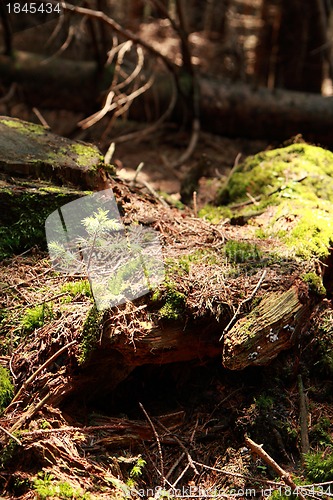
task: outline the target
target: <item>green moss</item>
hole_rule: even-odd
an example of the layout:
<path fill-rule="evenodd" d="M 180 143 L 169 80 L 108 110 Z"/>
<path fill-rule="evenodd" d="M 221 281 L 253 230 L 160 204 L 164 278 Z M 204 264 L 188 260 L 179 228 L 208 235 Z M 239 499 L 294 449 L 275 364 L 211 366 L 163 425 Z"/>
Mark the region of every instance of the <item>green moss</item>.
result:
<path fill-rule="evenodd" d="M 75 143 L 70 146 L 71 152 L 77 155 L 76 160 L 79 165 L 83 167 L 92 167 L 96 161 L 96 157 L 98 153 L 96 147 L 85 144 Z M 104 166 L 103 160 L 103 156 L 99 153 L 99 166 L 103 164 Z M 67 153 L 68 155 L 68 150 Z"/>
<path fill-rule="evenodd" d="M 16 454 L 19 448 L 19 444 L 14 439 L 10 439 L 7 444 L 7 445 L 2 448 L 0 452 L 0 469 L 4 469 L 8 468 L 9 464 L 13 462 L 15 460 Z M 19 437 L 19 433 L 18 432 L 14 432 L 15 437 Z"/>
<path fill-rule="evenodd" d="M 187 273 L 189 273 L 192 264 L 204 264 L 213 265 L 218 263 L 218 255 L 213 251 L 209 249 L 199 249 L 189 254 L 183 255 L 179 257 L 178 261 L 180 268 L 184 270 Z"/>
<path fill-rule="evenodd" d="M 273 398 L 270 396 L 266 394 L 261 394 L 259 397 L 255 398 L 255 403 L 259 410 L 265 413 L 272 409 L 274 402 Z"/>
<path fill-rule="evenodd" d="M 320 200 L 317 201 L 315 205 L 304 200 L 298 201 L 282 203 L 276 212 L 274 220 L 268 229 L 268 235 L 280 238 L 293 254 L 304 259 L 309 259 L 313 256 L 317 256 L 321 258 L 328 256 L 330 247 L 333 240 L 333 229 L 332 222 L 333 210 L 331 214 L 330 203 Z M 280 225 L 279 221 L 285 218 L 296 222 L 291 230 L 277 229 Z"/>
<path fill-rule="evenodd" d="M 167 287 L 166 293 L 164 297 L 165 303 L 159 311 L 159 316 L 161 319 L 172 320 L 176 320 L 180 319 L 183 315 L 186 301 L 186 296 L 182 293 L 178 291 L 170 284 Z"/>
<path fill-rule="evenodd" d="M 308 191 L 308 195 L 333 200 L 332 179 L 329 186 L 325 185 L 319 177 L 323 175 L 333 177 L 333 153 L 318 147 L 305 144 L 294 144 L 287 147 L 260 153 L 247 159 L 236 171 L 231 177 L 224 191 L 224 197 L 229 202 L 247 200 L 247 192 L 254 196 L 272 193 L 273 189 L 289 186 L 289 194 Z M 301 183 L 297 181 L 307 176 Z"/>
<path fill-rule="evenodd" d="M 322 280 L 318 275 L 313 272 L 310 272 L 303 275 L 302 278 L 303 281 L 308 284 L 308 285 L 310 292 L 321 297 L 325 296 L 326 294 L 326 290 L 323 284 Z"/>
<path fill-rule="evenodd" d="M 311 369 L 320 375 L 326 377 L 333 377 L 333 310 L 327 310 L 319 315 L 317 321 L 313 325 L 313 337 L 311 353 L 311 363 L 314 358 L 316 362 L 311 364 Z"/>
<path fill-rule="evenodd" d="M 228 260 L 232 263 L 244 263 L 248 261 L 259 260 L 262 254 L 260 250 L 257 246 L 247 242 L 241 241 L 229 240 L 226 244 L 224 248 L 225 254 Z"/>
<path fill-rule="evenodd" d="M 2 123 L 8 127 L 17 129 L 24 133 L 32 133 L 36 135 L 44 135 L 46 132 L 45 128 L 41 125 L 34 124 L 29 122 L 25 122 L 17 120 L 1 119 L 1 123 Z"/>
<path fill-rule="evenodd" d="M 261 153 L 249 158 L 241 164 L 230 178 L 226 186 L 221 187 L 218 197 L 218 203 L 231 204 L 231 210 L 233 205 L 248 201 L 248 194 L 257 199 L 257 205 L 249 207 L 245 205 L 235 214 L 244 216 L 251 211 L 260 212 L 270 206 L 274 207 L 270 221 L 262 232 L 262 237 L 272 237 L 280 239 L 293 254 L 307 260 L 313 256 L 324 257 L 329 254 L 329 248 L 333 240 L 333 153 L 318 147 L 305 144 L 294 144 L 287 147 Z"/>
<path fill-rule="evenodd" d="M 4 190 L 0 189 L 2 211 L 0 215 L 0 259 L 8 257 L 14 254 L 23 252 L 31 248 L 38 244 L 42 249 L 46 249 L 46 242 L 44 226 L 46 218 L 57 208 L 86 194 L 85 192 L 80 193 L 62 188 L 62 192 L 50 187 L 43 187 L 40 191 L 32 190 Z"/>
<path fill-rule="evenodd" d="M 68 295 L 72 298 L 79 296 L 92 297 L 92 295 L 90 285 L 88 280 L 78 280 L 80 281 L 75 281 L 69 282 L 61 286 L 60 293 L 68 293 Z"/>
<path fill-rule="evenodd" d="M 1 415 L 10 402 L 13 396 L 14 391 L 14 387 L 12 383 L 9 371 L 0 365 L 0 413 Z"/>
<path fill-rule="evenodd" d="M 198 216 L 207 220 L 211 222 L 212 223 L 216 224 L 220 222 L 224 219 L 231 218 L 232 216 L 232 211 L 230 208 L 221 206 L 215 206 L 207 204 L 199 211 Z"/>
<path fill-rule="evenodd" d="M 22 329 L 24 333 L 30 333 L 36 329 L 42 327 L 46 323 L 53 319 L 53 308 L 52 303 L 46 304 L 45 304 L 34 306 L 36 307 L 26 309 L 20 320 L 20 324 Z"/>
<path fill-rule="evenodd" d="M 80 345 L 81 351 L 81 355 L 79 361 L 80 363 L 84 363 L 88 358 L 93 349 L 96 347 L 97 342 L 100 337 L 101 329 L 100 331 L 103 313 L 97 310 L 97 309 L 94 305 L 90 310 L 83 326 Z"/>
<path fill-rule="evenodd" d="M 332 438 L 329 432 L 331 425 L 330 419 L 325 417 L 321 417 L 317 423 L 317 424 L 311 426 L 309 434 L 311 445 L 319 446 L 323 447 L 332 446 L 333 442 Z"/>

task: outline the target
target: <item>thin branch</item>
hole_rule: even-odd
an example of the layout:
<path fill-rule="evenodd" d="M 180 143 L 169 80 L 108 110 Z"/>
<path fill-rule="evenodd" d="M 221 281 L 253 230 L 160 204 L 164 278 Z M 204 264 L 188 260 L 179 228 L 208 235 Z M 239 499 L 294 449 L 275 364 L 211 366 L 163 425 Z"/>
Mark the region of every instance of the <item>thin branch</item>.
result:
<path fill-rule="evenodd" d="M 166 479 L 164 473 L 164 466 L 163 455 L 159 436 L 153 423 L 147 412 L 142 404 L 139 401 L 139 405 L 144 414 L 148 421 L 154 434 L 157 444 L 160 458 L 160 462 L 161 474 L 163 486 L 164 487 L 166 483 Z"/>
<path fill-rule="evenodd" d="M 40 121 L 44 128 L 50 130 L 51 128 L 47 122 L 46 120 L 38 109 L 39 108 L 33 107 L 32 110 Z"/>
<path fill-rule="evenodd" d="M 78 121 L 78 126 L 82 128 L 82 129 L 86 129 L 90 127 L 102 119 L 110 110 L 111 104 L 113 99 L 115 95 L 114 91 L 110 91 L 107 96 L 103 108 L 89 117 L 84 119 L 79 122 Z"/>
<path fill-rule="evenodd" d="M 54 59 L 66 51 L 70 45 L 74 37 L 75 33 L 75 28 L 74 26 L 70 26 L 68 32 L 66 40 L 64 42 L 57 51 L 56 51 L 49 57 L 43 60 L 41 63 L 43 65 L 47 64 Z"/>
<path fill-rule="evenodd" d="M 49 37 L 46 43 L 46 47 L 48 47 L 54 40 L 57 37 L 61 30 L 63 26 L 65 19 L 65 15 L 62 9 L 61 10 L 60 15 L 59 15 L 57 24 Z M 64 1 L 62 0 L 61 3 L 62 8 L 64 5 Z"/>
<path fill-rule="evenodd" d="M 257 455 L 264 460 L 265 463 L 270 466 L 292 490 L 292 491 L 296 493 L 301 500 L 305 500 L 305 496 L 301 493 L 300 488 L 296 485 L 292 479 L 290 474 L 285 470 L 281 467 L 275 461 L 268 453 L 264 451 L 261 445 L 259 445 L 249 438 L 250 437 L 245 436 L 245 442 L 248 447 Z"/>
<path fill-rule="evenodd" d="M 54 393 L 52 392 L 48 392 L 45 397 L 41 400 L 34 406 L 30 406 L 26 412 L 21 415 L 21 416 L 15 423 L 11 428 L 10 431 L 12 433 L 15 431 L 19 430 L 26 421 L 28 419 L 32 418 L 35 414 L 35 413 L 41 409 L 50 397 L 54 395 Z"/>
<path fill-rule="evenodd" d="M 4 96 L 0 98 L 0 103 L 3 104 L 7 103 L 8 102 L 14 97 L 15 93 L 17 90 L 17 83 L 12 83 L 8 91 Z"/>
<path fill-rule="evenodd" d="M 302 382 L 302 377 L 299 373 L 298 378 L 299 401 L 300 421 L 301 447 L 302 458 L 304 461 L 304 455 L 309 452 L 310 448 L 309 440 L 308 427 L 308 407 L 306 395 L 304 391 L 303 380 Z"/>
<path fill-rule="evenodd" d="M 109 147 L 104 157 L 104 163 L 106 164 L 110 164 L 111 161 L 115 151 L 115 142 L 111 142 Z"/>
<path fill-rule="evenodd" d="M 0 425 L 0 430 L 2 431 L 12 439 L 14 440 L 21 446 L 23 445 L 21 441 L 15 436 L 10 432 Z"/>
<path fill-rule="evenodd" d="M 196 147 L 199 137 L 201 128 L 199 119 L 195 118 L 194 118 L 192 122 L 192 129 L 191 138 L 189 143 L 186 149 L 179 159 L 173 163 L 171 163 L 171 168 L 176 168 L 184 164 L 192 155 Z"/>
<path fill-rule="evenodd" d="M 169 431 L 169 429 L 163 424 L 159 421 L 157 420 L 158 425 L 165 431 L 175 439 L 175 440 L 183 450 L 187 457 L 189 466 L 191 467 L 196 475 L 199 475 L 199 473 L 196 467 L 195 468 L 195 463 L 192 458 L 188 450 L 182 442 L 176 435 Z"/>
<path fill-rule="evenodd" d="M 124 28 L 119 24 L 111 18 L 101 11 L 96 11 L 88 8 L 80 7 L 74 5 L 67 2 L 63 3 L 62 8 L 66 11 L 86 16 L 92 18 L 98 19 L 110 26 L 113 30 L 123 36 L 127 39 L 131 40 L 135 43 L 140 45 L 152 54 L 163 61 L 165 65 L 175 77 L 177 79 L 176 67 L 172 61 L 167 57 L 162 54 L 152 46 L 146 42 L 130 30 Z M 50 2 L 54 4 L 59 3 L 55 0 L 50 0 Z"/>
<path fill-rule="evenodd" d="M 143 130 L 134 132 L 114 138 L 113 142 L 117 143 L 121 143 L 140 139 L 150 134 L 159 128 L 162 124 L 171 114 L 173 110 L 176 103 L 177 97 L 177 89 L 173 79 L 172 81 L 173 82 L 172 89 L 172 93 L 170 102 L 167 109 L 159 119 L 154 123 L 150 126 L 147 127 Z"/>

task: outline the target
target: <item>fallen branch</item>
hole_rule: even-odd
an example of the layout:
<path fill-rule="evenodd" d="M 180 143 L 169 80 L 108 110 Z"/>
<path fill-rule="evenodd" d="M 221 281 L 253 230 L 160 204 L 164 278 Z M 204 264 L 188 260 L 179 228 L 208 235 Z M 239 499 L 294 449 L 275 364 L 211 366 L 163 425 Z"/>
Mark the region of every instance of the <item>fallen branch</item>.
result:
<path fill-rule="evenodd" d="M 12 439 L 16 441 L 20 446 L 22 446 L 22 442 L 15 436 L 10 432 L 4 428 L 5 427 L 0 426 L 0 430 L 2 431 Z"/>
<path fill-rule="evenodd" d="M 199 473 L 191 456 L 188 450 L 184 445 L 180 439 L 175 435 L 170 432 L 170 430 L 159 421 L 158 420 L 158 425 L 165 431 L 172 435 L 172 436 L 182 449 L 186 455 L 188 460 L 188 464 L 193 470 L 196 475 L 199 475 Z"/>
<path fill-rule="evenodd" d="M 142 404 L 139 401 L 139 405 L 144 414 L 148 421 L 154 434 L 157 443 L 160 459 L 160 463 L 162 483 L 163 487 L 164 487 L 166 483 L 166 479 L 164 473 L 164 466 L 163 455 L 159 436 L 153 423 L 147 412 Z"/>
<path fill-rule="evenodd" d="M 94 10 L 88 8 L 80 7 L 74 5 L 66 2 L 65 1 L 62 5 L 63 10 L 78 14 L 85 16 L 89 18 L 97 19 L 103 22 L 112 28 L 116 32 L 123 36 L 127 39 L 132 41 L 136 44 L 140 45 L 152 54 L 158 58 L 162 60 L 165 65 L 174 76 L 177 81 L 176 67 L 172 61 L 167 57 L 162 54 L 152 46 L 146 42 L 134 33 L 124 28 L 119 24 L 103 12 Z M 51 3 L 56 4 L 58 1 L 51 0 Z"/>
<path fill-rule="evenodd" d="M 300 488 L 296 485 L 292 479 L 290 474 L 277 464 L 274 460 L 268 453 L 264 451 L 261 445 L 259 445 L 249 438 L 250 437 L 245 436 L 245 442 L 248 447 L 256 454 L 279 475 L 286 485 L 290 487 L 293 493 L 297 494 L 298 497 L 302 500 L 306 500 L 305 496 L 301 493 Z"/>
<path fill-rule="evenodd" d="M 32 418 L 44 405 L 51 396 L 53 396 L 53 392 L 49 392 L 47 395 L 34 406 L 30 406 L 13 425 L 10 430 L 10 433 L 12 433 L 19 430 L 22 426 L 27 420 Z"/>

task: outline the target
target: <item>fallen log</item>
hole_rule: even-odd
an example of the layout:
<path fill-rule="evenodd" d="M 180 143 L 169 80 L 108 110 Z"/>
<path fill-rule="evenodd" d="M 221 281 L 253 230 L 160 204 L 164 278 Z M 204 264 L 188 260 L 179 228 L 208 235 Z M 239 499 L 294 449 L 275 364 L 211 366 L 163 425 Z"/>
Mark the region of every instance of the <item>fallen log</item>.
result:
<path fill-rule="evenodd" d="M 213 133 L 239 137 L 260 138 L 276 141 L 282 141 L 301 133 L 307 141 L 332 146 L 333 142 L 330 127 L 333 120 L 333 98 L 319 95 L 278 89 L 272 90 L 243 83 L 209 79 L 201 76 L 198 81 L 200 97 L 199 103 L 202 128 Z M 44 108 L 69 109 L 75 111 L 93 112 L 102 107 L 100 94 L 108 89 L 112 81 L 112 71 L 107 67 L 103 74 L 98 72 L 97 65 L 91 62 L 82 62 L 54 58 L 45 64 L 45 58 L 36 54 L 16 52 L 14 58 L 0 55 L 0 71 L 4 83 L 10 84 L 14 81 L 18 83 L 29 105 Z M 156 119 L 161 110 L 166 109 L 172 100 L 173 84 L 163 73 L 155 75 L 155 82 L 152 88 L 133 101 L 130 110 L 130 117 L 139 121 Z M 173 120 L 183 120 L 183 101 L 179 99 L 173 114 Z M 186 79 L 180 82 L 186 91 L 187 85 Z"/>

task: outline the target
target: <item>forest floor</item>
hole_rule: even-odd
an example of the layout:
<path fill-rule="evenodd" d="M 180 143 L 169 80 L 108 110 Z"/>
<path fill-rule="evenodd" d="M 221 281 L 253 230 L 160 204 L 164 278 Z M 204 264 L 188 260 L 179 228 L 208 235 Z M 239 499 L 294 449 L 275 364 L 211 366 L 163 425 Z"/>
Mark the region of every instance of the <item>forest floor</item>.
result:
<path fill-rule="evenodd" d="M 114 391 L 87 405 L 77 397 L 58 406 L 45 403 L 39 407 L 37 401 L 42 401 L 46 388 L 53 391 L 61 379 L 66 380 L 66 370 L 77 370 L 73 365 L 64 368 L 62 356 L 49 365 L 50 356 L 56 353 L 56 346 L 65 339 L 67 344 L 75 341 L 91 304 L 90 288 L 80 280 L 74 285 L 54 272 L 45 253 L 33 248 L 28 254 L 6 260 L 0 264 L 0 279 L 2 290 L 2 364 L 10 369 L 18 388 L 31 375 L 30 390 L 37 404 L 31 400 L 19 419 L 20 425 L 16 427 L 17 417 L 14 406 L 0 422 L 15 438 L 3 438 L 1 482 L 4 498 L 82 498 L 201 498 L 209 496 L 233 498 L 267 497 L 285 484 L 262 459 L 252 454 L 243 439 L 248 433 L 289 472 L 308 485 L 328 475 L 320 472 L 321 460 L 330 460 L 333 440 L 332 380 L 329 370 L 323 361 L 322 344 L 317 345 L 311 334 L 292 350 L 283 353 L 267 367 L 250 368 L 238 373 L 223 369 L 219 358 L 203 363 L 172 363 L 161 366 L 145 366 L 138 368 Z M 131 181 L 140 162 L 145 162 L 139 177 L 163 195 L 172 195 L 178 202 L 181 181 L 205 154 L 209 161 L 209 167 L 202 179 L 199 191 L 199 204 L 203 205 L 215 198 L 215 179 L 223 179 L 228 175 L 239 153 L 244 157 L 266 148 L 267 144 L 239 139 L 222 138 L 203 133 L 191 160 L 179 172 L 168 167 L 168 162 L 181 154 L 189 139 L 188 133 L 171 130 L 160 132 L 141 143 L 117 145 L 113 158 L 120 177 Z M 305 468 L 300 455 L 299 401 L 301 396 L 296 376 L 303 373 L 310 413 L 310 441 L 313 451 L 318 451 L 310 467 Z M 102 144 L 98 137 L 87 137 L 98 145 L 105 154 L 111 139 Z M 322 313 L 327 315 L 327 333 L 331 328 L 332 320 L 329 308 Z M 71 364 L 80 354 L 74 346 L 70 352 Z M 35 371 L 42 366 L 46 368 L 39 374 Z M 311 485 L 304 491 L 311 496 Z M 23 442 L 24 452 L 19 452 Z"/>
<path fill-rule="evenodd" d="M 52 499 L 194 498 L 287 498 L 292 492 L 284 489 L 285 483 L 258 455 L 252 454 L 244 439 L 248 433 L 289 473 L 294 474 L 298 481 L 309 485 L 303 492 L 309 498 L 332 498 L 332 484 L 324 484 L 322 492 L 311 483 L 333 481 L 333 388 L 330 355 L 333 318 L 328 299 L 322 313 L 326 318 L 326 329 L 319 331 L 316 324 L 311 325 L 309 335 L 291 350 L 280 354 L 269 366 L 248 368 L 240 372 L 223 369 L 220 357 L 207 362 L 169 363 L 163 366 L 150 365 L 137 368 L 116 390 L 89 404 L 77 397 L 60 405 L 48 405 L 44 397 L 66 381 L 67 371 L 77 373 L 77 358 L 81 355 L 73 343 L 68 354 L 71 364 L 65 366 L 67 353 L 56 353 L 59 345 L 73 342 L 78 338 L 92 301 L 87 282 L 79 279 L 73 283 L 55 273 L 45 252 L 35 248 L 25 254 L 0 262 L 0 288 L 1 364 L 10 370 L 17 390 L 24 385 L 22 397 L 0 419 L 0 425 L 12 435 L 1 432 L 0 483 L 2 498 Z M 117 168 L 117 175 L 126 181 L 132 180 L 140 163 L 145 164 L 137 177 L 169 202 L 179 203 L 182 183 L 205 157 L 205 169 L 199 179 L 197 203 L 200 208 L 214 199 L 218 185 L 226 179 L 237 159 L 241 161 L 250 155 L 278 145 L 238 138 L 226 138 L 202 132 L 192 157 L 179 169 L 172 166 L 190 142 L 190 133 L 181 127 L 167 125 L 141 141 L 117 144 L 111 160 Z M 119 131 L 125 132 L 124 125 L 140 130 L 144 124 L 125 122 L 105 136 L 107 118 L 83 134 L 72 134 L 83 114 L 39 109 L 54 133 L 95 143 L 104 155 Z M 305 465 L 301 455 L 300 400 L 302 396 L 298 376 L 301 372 L 310 411 L 308 425 L 312 455 Z M 19 101 L 9 106 L 0 103 L 0 113 L 38 122 L 33 111 Z"/>

